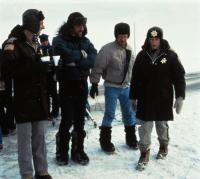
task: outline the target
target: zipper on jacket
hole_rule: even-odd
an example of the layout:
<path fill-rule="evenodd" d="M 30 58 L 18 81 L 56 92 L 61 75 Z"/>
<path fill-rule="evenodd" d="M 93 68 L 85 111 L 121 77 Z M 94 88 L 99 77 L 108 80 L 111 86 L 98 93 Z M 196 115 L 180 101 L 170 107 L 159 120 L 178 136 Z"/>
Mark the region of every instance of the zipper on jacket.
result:
<path fill-rule="evenodd" d="M 153 62 L 153 60 L 150 54 L 146 51 L 147 54 L 151 60 L 152 64 L 156 64 L 154 63 L 163 55 L 165 55 L 165 53 L 161 53 L 158 57 L 157 56 Z"/>

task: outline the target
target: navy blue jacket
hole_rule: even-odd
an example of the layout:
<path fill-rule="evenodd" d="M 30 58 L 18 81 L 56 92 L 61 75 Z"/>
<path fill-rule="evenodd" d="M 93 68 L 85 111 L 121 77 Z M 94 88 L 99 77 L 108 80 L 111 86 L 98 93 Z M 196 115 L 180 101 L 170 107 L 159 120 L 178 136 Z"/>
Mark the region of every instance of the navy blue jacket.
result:
<path fill-rule="evenodd" d="M 90 73 L 90 69 L 94 66 L 94 62 L 97 54 L 97 50 L 95 49 L 93 45 L 88 38 L 84 37 L 79 38 L 77 37 L 68 36 L 67 38 L 62 35 L 58 35 L 58 36 L 54 38 L 52 43 L 54 56 L 55 55 L 60 55 L 61 58 L 60 69 L 62 72 L 59 78 L 59 81 L 72 80 L 76 80 L 87 79 L 87 78 Z M 87 53 L 88 57 L 87 58 L 83 58 L 81 51 L 82 50 L 83 50 Z"/>

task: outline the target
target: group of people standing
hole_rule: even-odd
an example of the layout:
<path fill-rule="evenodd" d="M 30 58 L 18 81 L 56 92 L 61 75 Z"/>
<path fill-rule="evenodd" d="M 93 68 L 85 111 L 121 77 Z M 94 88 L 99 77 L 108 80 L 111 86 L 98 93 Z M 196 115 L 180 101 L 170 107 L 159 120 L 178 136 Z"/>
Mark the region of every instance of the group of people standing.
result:
<path fill-rule="evenodd" d="M 153 121 L 155 121 L 160 147 L 157 157 L 159 159 L 167 156 L 169 138 L 167 121 L 173 119 L 173 88 L 174 86 L 176 100 L 175 105 L 177 114 L 180 112 L 185 95 L 185 71 L 175 52 L 171 50 L 167 41 L 163 39 L 163 32 L 161 28 L 155 27 L 149 29 L 144 45 L 135 60 L 131 47 L 127 42 L 130 35 L 130 26 L 126 23 L 119 23 L 115 25 L 114 30 L 115 40 L 103 46 L 98 53 L 94 46 L 87 37 L 87 18 L 78 12 L 74 12 L 69 15 L 67 21 L 59 28 L 57 36 L 53 38 L 52 44 L 52 48 L 48 48 L 48 36 L 40 36 L 41 43 L 40 45 L 37 38 L 44 27 L 44 17 L 43 12 L 35 9 L 28 9 L 23 14 L 22 18 L 23 24 L 15 26 L 12 30 L 8 38 L 3 44 L 2 48 L 3 52 L 3 60 L 1 68 L 1 80 L 9 79 L 13 79 L 14 99 L 14 114 L 17 125 L 18 159 L 19 166 L 22 179 L 29 179 L 33 178 L 33 170 L 32 161 L 33 161 L 36 179 L 52 179 L 48 172 L 45 138 L 45 120 L 52 116 L 57 116 L 59 111 L 59 104 L 61 107 L 61 120 L 59 129 L 56 135 L 56 160 L 58 165 L 67 165 L 69 161 L 69 144 L 71 139 L 71 159 L 78 164 L 85 165 L 89 163 L 89 158 L 84 149 L 84 141 L 86 134 L 84 127 L 85 122 L 84 120 L 88 94 L 94 99 L 98 94 L 98 84 L 101 77 L 104 79 L 105 94 L 105 110 L 104 115 L 100 129 L 100 136 L 99 140 L 102 150 L 109 153 L 115 151 L 115 147 L 111 140 L 112 126 L 112 122 L 115 117 L 115 113 L 117 102 L 119 99 L 122 113 L 122 120 L 124 124 L 125 136 L 126 145 L 135 150 L 139 149 L 142 152 L 137 165 L 137 170 L 142 170 L 149 160 L 150 147 L 151 143 L 151 133 L 153 125 Z M 50 56 L 50 60 L 59 55 L 60 57 L 59 63 L 55 70 L 51 69 L 55 68 L 40 59 L 44 56 Z M 49 94 L 53 99 L 54 107 L 49 114 L 49 103 L 48 98 Z M 139 124 L 139 143 L 136 136 L 136 124 Z M 89 93 L 87 80 L 89 76 L 92 85 Z M 59 98 L 56 91 L 57 86 L 56 79 L 59 83 Z"/>

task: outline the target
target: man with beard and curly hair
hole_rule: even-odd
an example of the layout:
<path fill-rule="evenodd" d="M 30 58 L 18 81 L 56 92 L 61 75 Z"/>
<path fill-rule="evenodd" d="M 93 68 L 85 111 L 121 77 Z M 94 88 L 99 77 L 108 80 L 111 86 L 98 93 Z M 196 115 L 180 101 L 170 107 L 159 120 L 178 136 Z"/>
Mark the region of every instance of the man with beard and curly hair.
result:
<path fill-rule="evenodd" d="M 87 29 L 86 24 L 87 18 L 78 12 L 74 12 L 69 15 L 67 22 L 63 24 L 60 28 L 57 36 L 53 40 L 53 49 L 54 55 L 60 55 L 61 60 L 59 64 L 58 76 L 59 86 L 59 91 L 61 107 L 61 116 L 62 116 L 60 125 L 59 130 L 56 136 L 56 160 L 59 165 L 68 165 L 69 156 L 68 154 L 70 137 L 72 136 L 72 140 L 71 157 L 74 162 L 84 165 L 89 163 L 89 158 L 84 150 L 84 138 L 86 137 L 86 133 L 84 129 L 84 119 L 87 100 L 88 94 L 88 88 L 87 79 L 90 73 L 90 69 L 93 67 L 97 52 L 93 45 L 88 38 L 84 37 L 87 33 Z M 73 125 L 73 130 L 71 134 L 70 130 Z"/>

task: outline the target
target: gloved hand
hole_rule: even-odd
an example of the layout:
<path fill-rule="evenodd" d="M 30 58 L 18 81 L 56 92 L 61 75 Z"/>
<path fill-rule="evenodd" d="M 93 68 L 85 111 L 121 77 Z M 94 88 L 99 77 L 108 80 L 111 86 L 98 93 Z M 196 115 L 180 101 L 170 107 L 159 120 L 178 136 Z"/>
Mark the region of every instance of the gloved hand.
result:
<path fill-rule="evenodd" d="M 174 108 L 176 109 L 176 113 L 179 114 L 180 114 L 183 104 L 183 97 L 178 97 L 175 101 Z"/>
<path fill-rule="evenodd" d="M 81 50 L 82 55 L 83 59 L 85 59 L 89 56 L 88 55 L 85 50 Z"/>
<path fill-rule="evenodd" d="M 98 84 L 95 84 L 93 82 L 90 90 L 90 95 L 94 100 L 95 96 L 98 96 Z"/>
<path fill-rule="evenodd" d="M 134 99 L 129 100 L 131 101 L 131 102 L 132 109 L 135 113 L 137 109 L 137 101 L 138 100 Z"/>

